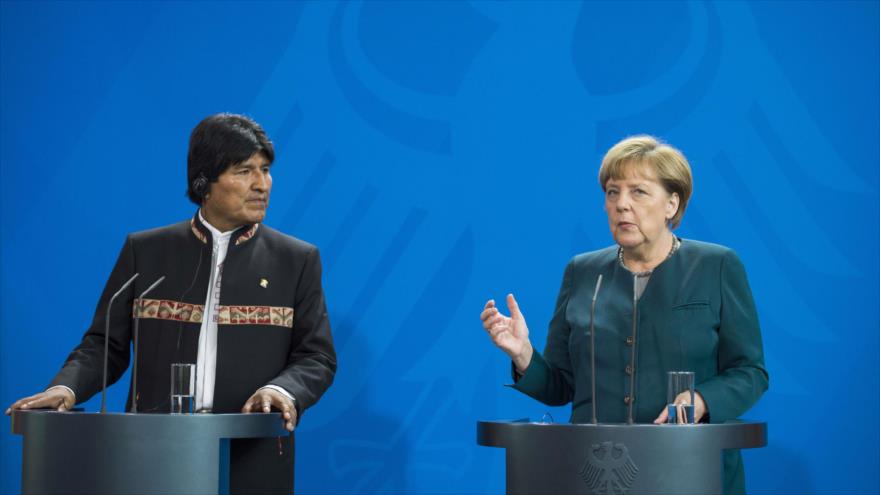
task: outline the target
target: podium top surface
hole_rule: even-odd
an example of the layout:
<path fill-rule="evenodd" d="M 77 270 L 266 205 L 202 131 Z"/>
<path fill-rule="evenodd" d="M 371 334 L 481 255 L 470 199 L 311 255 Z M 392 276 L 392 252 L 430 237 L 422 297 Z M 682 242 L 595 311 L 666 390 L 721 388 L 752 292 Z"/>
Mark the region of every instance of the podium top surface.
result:
<path fill-rule="evenodd" d="M 594 424 L 538 423 L 525 420 L 513 421 L 477 421 L 477 444 L 486 446 L 507 448 L 521 443 L 537 436 L 542 436 L 546 440 L 580 438 L 585 442 L 613 439 L 617 441 L 637 440 L 641 442 L 696 442 L 707 447 L 721 449 L 739 449 L 764 447 L 767 443 L 767 423 L 739 420 L 716 424 L 676 425 L 668 424 L 659 425 L 651 424 Z"/>
<path fill-rule="evenodd" d="M 153 434 L 160 431 L 170 434 L 178 433 L 184 434 L 190 438 L 204 437 L 217 438 L 248 438 L 286 436 L 290 433 L 283 428 L 280 413 L 220 414 L 183 414 L 179 415 L 157 414 L 59 412 L 46 410 L 35 410 L 29 411 L 13 410 L 11 429 L 13 434 L 24 435 L 53 428 L 60 428 L 89 431 L 122 432 L 144 434 Z"/>

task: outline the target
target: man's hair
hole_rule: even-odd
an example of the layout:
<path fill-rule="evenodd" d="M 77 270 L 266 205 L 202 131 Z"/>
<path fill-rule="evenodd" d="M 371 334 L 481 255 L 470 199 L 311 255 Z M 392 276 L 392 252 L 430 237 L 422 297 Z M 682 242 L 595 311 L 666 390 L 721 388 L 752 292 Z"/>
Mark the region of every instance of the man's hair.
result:
<path fill-rule="evenodd" d="M 231 166 L 245 161 L 256 153 L 262 153 L 271 165 L 274 160 L 274 148 L 262 127 L 247 116 L 225 113 L 219 113 L 205 118 L 192 131 L 189 144 L 187 178 L 187 195 L 194 204 L 201 205 L 211 183 L 216 182 L 219 176 Z"/>

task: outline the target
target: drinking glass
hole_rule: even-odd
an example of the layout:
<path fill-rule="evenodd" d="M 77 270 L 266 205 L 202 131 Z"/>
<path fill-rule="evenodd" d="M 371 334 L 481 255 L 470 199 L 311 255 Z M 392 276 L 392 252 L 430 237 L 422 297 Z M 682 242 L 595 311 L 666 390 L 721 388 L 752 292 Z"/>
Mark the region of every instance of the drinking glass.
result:
<path fill-rule="evenodd" d="M 171 363 L 171 414 L 193 414 L 194 410 L 194 404 L 196 380 L 196 365 L 188 363 Z"/>
<path fill-rule="evenodd" d="M 674 424 L 695 424 L 694 403 L 694 391 L 695 376 L 694 372 L 682 371 L 670 371 L 668 375 L 667 402 L 667 410 L 668 414 L 667 423 Z"/>

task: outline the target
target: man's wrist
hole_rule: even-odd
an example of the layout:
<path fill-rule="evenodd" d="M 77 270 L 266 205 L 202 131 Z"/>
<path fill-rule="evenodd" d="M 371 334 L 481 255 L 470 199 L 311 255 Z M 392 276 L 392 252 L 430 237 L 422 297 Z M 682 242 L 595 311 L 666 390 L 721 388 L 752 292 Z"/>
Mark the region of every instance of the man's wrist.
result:
<path fill-rule="evenodd" d="M 280 393 L 291 400 L 295 404 L 297 399 L 288 391 L 282 387 L 275 385 L 269 384 L 271 385 L 266 385 L 257 390 L 257 391 L 265 389 L 268 389 L 276 391 Z"/>
<path fill-rule="evenodd" d="M 73 402 L 75 405 L 76 401 L 76 395 L 74 391 L 69 387 L 64 385 L 56 385 L 46 389 L 45 392 L 48 392 L 54 389 L 63 389 L 68 391 L 73 397 Z"/>

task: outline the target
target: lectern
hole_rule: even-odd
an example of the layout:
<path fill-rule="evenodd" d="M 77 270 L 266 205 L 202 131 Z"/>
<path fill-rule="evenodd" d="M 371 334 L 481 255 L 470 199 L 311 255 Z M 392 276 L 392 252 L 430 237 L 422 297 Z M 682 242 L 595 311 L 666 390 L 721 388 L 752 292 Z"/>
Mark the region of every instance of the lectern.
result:
<path fill-rule="evenodd" d="M 150 494 L 208 494 L 228 492 L 229 440 L 236 438 L 285 437 L 290 434 L 283 428 L 278 414 L 207 414 L 185 415 L 150 414 L 100 414 L 76 412 L 28 411 L 13 411 L 12 426 L 13 433 L 23 435 L 22 494 L 122 494 L 127 493 Z"/>
<path fill-rule="evenodd" d="M 505 422 L 480 421 L 477 425 L 477 441 L 479 445 L 505 448 L 507 493 L 512 494 L 718 494 L 722 493 L 722 450 L 764 447 L 767 442 L 767 423 L 740 421 L 718 424 L 678 425 L 628 424 L 546 424 L 521 420 Z"/>

